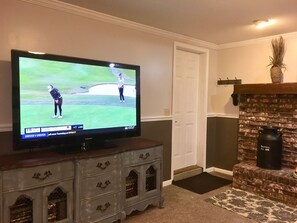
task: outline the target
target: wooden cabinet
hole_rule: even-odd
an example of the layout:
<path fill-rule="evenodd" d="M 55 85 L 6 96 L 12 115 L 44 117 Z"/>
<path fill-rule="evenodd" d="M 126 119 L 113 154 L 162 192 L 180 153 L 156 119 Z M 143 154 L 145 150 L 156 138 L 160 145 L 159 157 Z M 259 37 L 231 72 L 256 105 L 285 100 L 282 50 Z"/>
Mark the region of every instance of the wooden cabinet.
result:
<path fill-rule="evenodd" d="M 155 141 L 140 139 L 120 141 L 117 147 L 108 149 L 100 149 L 69 154 L 61 154 L 54 151 L 44 151 L 33 153 L 0 156 L 0 223 L 73 223 L 109 223 L 119 221 L 123 222 L 126 216 L 134 210 L 144 210 L 149 204 L 163 204 L 162 191 L 162 145 Z"/>
<path fill-rule="evenodd" d="M 125 188 L 125 193 L 122 193 L 122 196 L 125 214 L 129 214 L 135 210 L 143 211 L 148 205 L 157 203 L 161 207 L 163 206 L 162 189 L 162 156 L 163 152 L 161 146 L 142 150 L 134 151 L 130 151 L 123 154 L 123 162 L 124 166 L 123 179 L 122 181 L 123 183 L 122 187 Z"/>
<path fill-rule="evenodd" d="M 73 200 L 73 182 L 74 172 L 73 163 L 70 161 L 48 165 L 26 168 L 19 168 L 2 172 L 3 217 L 3 222 L 11 223 L 16 222 L 58 222 L 60 223 L 73 222 L 72 208 Z"/>
<path fill-rule="evenodd" d="M 116 155 L 99 158 L 92 158 L 77 160 L 76 165 L 77 172 L 76 178 L 77 182 L 76 195 L 79 201 L 77 204 L 76 215 L 77 222 L 85 223 L 90 222 L 112 222 L 120 219 L 120 204 L 119 200 L 120 196 L 120 154 L 116 154 Z"/>
<path fill-rule="evenodd" d="M 66 162 L 62 162 L 54 164 L 40 166 L 28 168 L 19 168 L 11 170 L 4 171 L 2 172 L 3 176 L 3 192 L 18 191 L 22 191 L 28 189 L 45 186 L 48 185 L 63 181 L 65 179 L 73 179 L 74 175 L 74 170 L 73 163 L 70 161 Z"/>

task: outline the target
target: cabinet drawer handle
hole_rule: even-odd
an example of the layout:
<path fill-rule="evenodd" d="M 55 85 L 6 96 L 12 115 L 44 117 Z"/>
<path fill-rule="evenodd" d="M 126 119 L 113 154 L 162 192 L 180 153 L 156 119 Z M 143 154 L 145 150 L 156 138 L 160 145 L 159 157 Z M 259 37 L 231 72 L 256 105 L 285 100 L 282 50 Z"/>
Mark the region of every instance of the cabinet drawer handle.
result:
<path fill-rule="evenodd" d="M 103 170 L 107 168 L 111 163 L 108 161 L 107 160 L 104 164 L 100 162 L 101 163 L 98 163 L 96 167 L 97 167 Z"/>
<path fill-rule="evenodd" d="M 98 205 L 96 209 L 98 211 L 104 212 L 111 206 L 109 202 L 108 202 L 106 203 L 104 204 L 106 205 Z"/>
<path fill-rule="evenodd" d="M 31 178 L 36 179 L 38 179 L 36 180 L 42 181 L 46 179 L 52 175 L 51 171 L 47 170 L 49 171 L 45 171 L 44 174 L 43 178 L 39 172 L 38 173 L 34 173 L 33 177 Z"/>
<path fill-rule="evenodd" d="M 140 154 L 139 157 L 140 158 L 144 160 L 146 160 L 150 155 L 150 153 L 145 153 L 147 154 Z"/>
<path fill-rule="evenodd" d="M 103 189 L 105 189 L 111 182 L 108 180 L 106 180 L 105 183 L 99 182 L 97 183 L 96 187 Z"/>

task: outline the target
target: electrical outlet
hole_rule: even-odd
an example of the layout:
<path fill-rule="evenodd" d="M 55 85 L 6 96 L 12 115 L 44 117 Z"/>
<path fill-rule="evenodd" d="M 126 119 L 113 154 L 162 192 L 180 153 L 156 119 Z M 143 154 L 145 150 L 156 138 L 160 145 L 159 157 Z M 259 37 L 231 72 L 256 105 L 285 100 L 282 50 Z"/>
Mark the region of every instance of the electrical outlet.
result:
<path fill-rule="evenodd" d="M 170 114 L 170 109 L 166 108 L 164 110 L 164 114 L 165 116 L 169 116 Z"/>

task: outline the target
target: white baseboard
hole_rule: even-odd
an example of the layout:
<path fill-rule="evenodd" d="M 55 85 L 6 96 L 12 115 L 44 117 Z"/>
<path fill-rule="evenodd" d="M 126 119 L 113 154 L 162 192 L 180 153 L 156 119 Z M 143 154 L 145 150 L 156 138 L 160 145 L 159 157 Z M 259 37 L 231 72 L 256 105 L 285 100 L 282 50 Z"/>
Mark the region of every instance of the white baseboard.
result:
<path fill-rule="evenodd" d="M 209 172 L 207 173 L 212 172 L 214 171 L 214 167 L 208 167 L 210 168 L 206 168 L 205 171 L 205 172 Z"/>
<path fill-rule="evenodd" d="M 210 167 L 210 168 L 205 169 L 205 172 L 216 172 L 224 174 L 231 176 L 233 176 L 233 171 L 223 169 L 214 167 Z"/>
<path fill-rule="evenodd" d="M 168 186 L 172 184 L 172 180 L 170 179 L 171 180 L 163 181 L 163 187 Z"/>

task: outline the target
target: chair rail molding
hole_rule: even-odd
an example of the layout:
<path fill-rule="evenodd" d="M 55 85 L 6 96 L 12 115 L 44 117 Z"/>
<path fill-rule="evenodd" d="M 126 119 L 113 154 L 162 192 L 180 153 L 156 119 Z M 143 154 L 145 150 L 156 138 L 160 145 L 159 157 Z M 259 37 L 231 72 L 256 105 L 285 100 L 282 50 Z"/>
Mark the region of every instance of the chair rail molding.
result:
<path fill-rule="evenodd" d="M 12 124 L 0 124 L 0 132 L 8 132 L 12 131 Z"/>
<path fill-rule="evenodd" d="M 207 118 L 215 117 L 230 118 L 238 119 L 239 118 L 239 114 L 233 114 L 219 113 L 208 113 L 207 116 Z"/>

